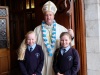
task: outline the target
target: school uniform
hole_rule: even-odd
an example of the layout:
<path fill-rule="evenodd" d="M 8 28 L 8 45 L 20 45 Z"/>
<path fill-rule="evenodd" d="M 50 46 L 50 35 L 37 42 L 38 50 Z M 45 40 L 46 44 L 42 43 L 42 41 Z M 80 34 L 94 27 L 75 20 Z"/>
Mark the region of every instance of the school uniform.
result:
<path fill-rule="evenodd" d="M 19 60 L 19 64 L 21 69 L 22 75 L 30 75 L 34 74 L 39 75 L 43 75 L 41 73 L 43 66 L 44 60 L 44 56 L 41 46 L 36 44 L 35 48 L 33 45 L 34 49 L 35 50 L 30 51 L 28 48 L 28 46 L 25 53 L 25 55 L 24 60 Z"/>
<path fill-rule="evenodd" d="M 53 64 L 53 68 L 55 72 L 56 75 L 58 72 L 65 75 L 77 75 L 78 70 L 79 72 L 80 66 L 80 60 L 78 52 L 76 49 L 70 47 L 68 51 L 67 49 L 64 54 L 63 52 L 65 51 L 62 51 L 62 48 L 59 48 L 55 51 Z"/>

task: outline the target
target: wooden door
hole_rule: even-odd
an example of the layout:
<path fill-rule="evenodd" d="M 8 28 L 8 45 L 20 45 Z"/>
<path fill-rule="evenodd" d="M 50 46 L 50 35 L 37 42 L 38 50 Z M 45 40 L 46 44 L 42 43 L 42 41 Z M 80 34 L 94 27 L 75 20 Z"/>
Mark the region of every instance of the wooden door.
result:
<path fill-rule="evenodd" d="M 9 21 L 8 17 L 9 17 L 8 11 L 8 7 L 2 6 L 0 6 L 0 75 L 8 75 L 10 67 L 10 51 L 9 40 L 10 42 L 9 37 Z"/>

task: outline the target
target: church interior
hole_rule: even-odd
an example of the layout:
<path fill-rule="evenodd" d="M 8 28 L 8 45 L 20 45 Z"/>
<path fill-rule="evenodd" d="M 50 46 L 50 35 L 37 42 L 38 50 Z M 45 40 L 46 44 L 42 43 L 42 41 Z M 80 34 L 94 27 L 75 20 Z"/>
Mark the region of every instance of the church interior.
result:
<path fill-rule="evenodd" d="M 6 21 L 6 24 L 4 24 L 5 22 L 4 23 L 0 24 L 0 27 L 1 25 L 5 25 L 5 27 L 3 26 L 1 27 L 0 28 L 0 43 L 7 44 L 4 46 L 0 44 L 0 75 L 20 75 L 19 66 L 18 68 L 17 52 L 19 47 L 21 43 L 25 37 L 25 35 L 28 31 L 33 30 L 34 30 L 35 27 L 41 24 L 41 22 L 43 19 L 43 15 L 42 10 L 41 10 L 44 3 L 49 0 L 0 0 L 0 12 L 3 12 L 1 13 L 0 14 L 0 20 L 1 18 L 0 23 L 3 18 L 4 21 Z M 55 16 L 55 20 L 59 23 L 67 28 L 72 28 L 74 30 L 75 36 L 75 43 L 77 42 L 80 44 L 75 44 L 75 49 L 76 47 L 79 51 L 80 57 L 81 55 L 81 68 L 79 74 L 77 75 L 86 75 L 87 71 L 86 68 L 86 51 L 85 41 L 83 42 L 80 40 L 85 40 L 84 29 L 84 18 L 83 9 L 82 11 L 83 6 L 81 2 L 83 0 L 77 0 L 75 3 L 74 0 L 50 0 L 52 1 L 55 3 L 58 9 L 57 14 Z M 3 28 L 7 29 L 5 30 L 6 36 L 2 37 L 5 38 L 3 42 L 1 36 L 3 33 L 1 33 L 3 30 Z M 82 45 L 83 49 L 81 51 L 80 49 Z M 3 14 L 5 12 L 6 12 L 6 15 Z M 75 33 L 79 33 L 78 35 Z M 64 5 L 67 4 L 67 6 Z M 5 11 L 6 9 L 8 11 Z M 1 10 L 4 9 L 3 11 Z M 2 14 L 4 15 L 3 17 Z M 85 65 L 85 66 L 82 66 L 83 65 Z"/>

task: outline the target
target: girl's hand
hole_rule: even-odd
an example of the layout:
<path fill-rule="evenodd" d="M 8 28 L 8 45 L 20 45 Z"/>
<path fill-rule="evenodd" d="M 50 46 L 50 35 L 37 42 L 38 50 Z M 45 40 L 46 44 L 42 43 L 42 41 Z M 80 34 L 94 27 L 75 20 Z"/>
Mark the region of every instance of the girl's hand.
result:
<path fill-rule="evenodd" d="M 65 74 L 60 74 L 58 71 L 57 75 L 63 75 Z"/>
<path fill-rule="evenodd" d="M 37 74 L 33 74 L 31 75 L 35 75 Z"/>

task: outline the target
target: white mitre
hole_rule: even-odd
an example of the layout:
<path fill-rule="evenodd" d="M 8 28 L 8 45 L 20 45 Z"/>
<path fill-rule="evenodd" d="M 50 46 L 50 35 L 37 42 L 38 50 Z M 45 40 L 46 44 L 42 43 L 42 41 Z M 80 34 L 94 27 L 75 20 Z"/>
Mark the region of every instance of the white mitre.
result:
<path fill-rule="evenodd" d="M 57 10 L 57 8 L 53 2 L 49 1 L 45 3 L 42 8 L 42 12 L 45 13 L 46 11 L 50 11 L 54 13 L 55 14 Z"/>

